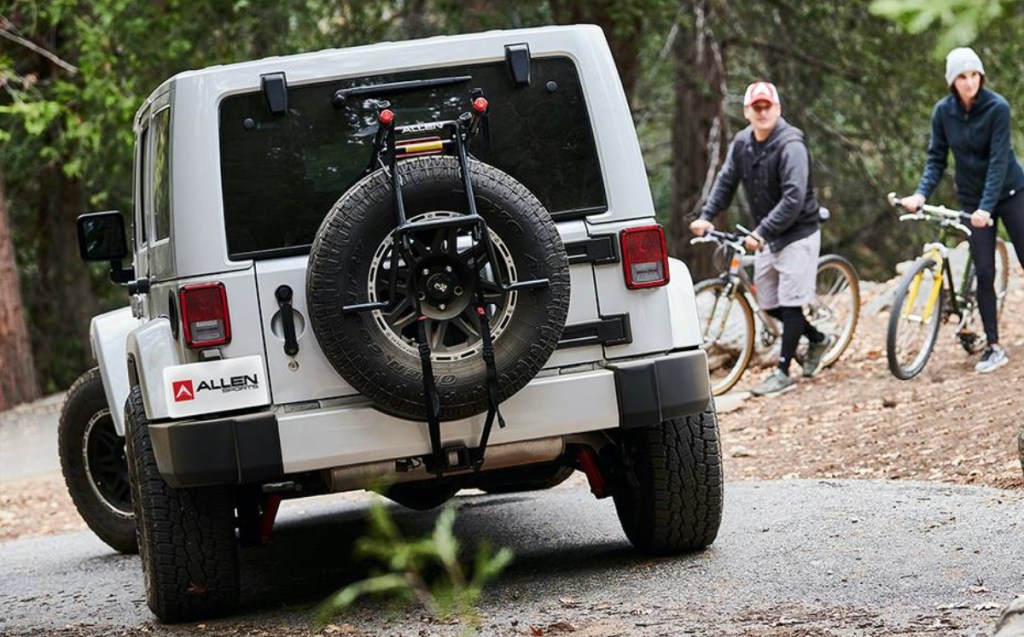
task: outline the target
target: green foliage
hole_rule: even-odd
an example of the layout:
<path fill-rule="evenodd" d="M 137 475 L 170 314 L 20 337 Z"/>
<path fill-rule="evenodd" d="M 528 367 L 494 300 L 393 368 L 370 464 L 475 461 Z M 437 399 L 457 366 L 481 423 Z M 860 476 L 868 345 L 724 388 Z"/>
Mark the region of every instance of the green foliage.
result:
<path fill-rule="evenodd" d="M 952 47 L 969 45 L 976 40 L 981 30 L 1004 15 L 1013 0 L 874 0 L 871 5 L 872 12 L 900 23 L 911 34 L 922 34 L 936 27 L 939 29 L 934 51 L 937 56 L 943 56 Z"/>
<path fill-rule="evenodd" d="M 459 559 L 460 545 L 454 534 L 455 510 L 450 504 L 443 509 L 430 536 L 418 539 L 405 538 L 382 503 L 376 503 L 369 510 L 370 532 L 356 542 L 356 556 L 371 560 L 379 565 L 381 572 L 342 589 L 323 602 L 317 612 L 317 620 L 323 626 L 336 614 L 350 607 L 359 599 L 366 596 L 391 596 L 403 602 L 415 600 L 437 619 L 456 619 L 466 622 L 468 632 L 474 632 L 480 621 L 476 609 L 486 584 L 496 579 L 512 560 L 512 552 L 505 547 L 493 554 L 488 544 L 480 544 L 469 577 Z"/>
<path fill-rule="evenodd" d="M 10 39 L 0 39 L 0 150 L 25 304 L 30 317 L 41 384 L 53 388 L 66 387 L 89 362 L 84 330 L 90 314 L 126 303 L 124 292 L 108 283 L 100 268 L 86 273 L 66 232 L 76 215 L 89 209 L 132 209 L 133 115 L 148 95 L 168 77 L 185 70 L 267 56 L 441 34 L 575 22 L 598 23 L 605 31 L 621 69 L 632 76 L 630 97 L 659 218 L 672 224 L 672 165 L 694 161 L 672 145 L 672 124 L 690 114 L 676 111 L 677 82 L 695 69 L 681 69 L 672 45 L 679 37 L 711 37 L 718 44 L 725 73 L 728 137 L 747 124 L 741 117 L 740 97 L 747 82 L 766 77 L 780 86 L 786 118 L 806 131 L 813 159 L 814 178 L 824 202 L 836 215 L 825 228 L 825 249 L 844 251 L 868 277 L 887 277 L 919 240 L 908 227 L 892 226 L 892 213 L 882 201 L 886 191 L 912 191 L 922 171 L 931 108 L 945 93 L 942 64 L 932 56 L 956 44 L 972 44 L 985 62 L 987 86 L 1003 94 L 1014 107 L 1013 134 L 1017 151 L 1024 149 L 1024 4 L 1018 0 L 877 0 L 873 3 L 803 0 L 732 2 L 721 0 L 384 0 L 376 3 L 363 0 L 165 0 L 157 3 L 126 0 L 9 0 L 0 11 L 0 27 L 54 55 L 62 65 Z M 951 178 L 933 199 L 953 205 Z M 705 13 L 704 30 L 697 34 L 697 7 Z"/>

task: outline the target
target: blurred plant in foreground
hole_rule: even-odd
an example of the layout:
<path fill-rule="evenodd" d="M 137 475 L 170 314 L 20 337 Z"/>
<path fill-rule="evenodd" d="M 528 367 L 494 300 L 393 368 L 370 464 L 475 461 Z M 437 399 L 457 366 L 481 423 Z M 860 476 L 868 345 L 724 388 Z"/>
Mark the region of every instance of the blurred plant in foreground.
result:
<path fill-rule="evenodd" d="M 439 515 L 432 535 L 418 539 L 408 539 L 404 537 L 383 504 L 377 502 L 369 511 L 370 531 L 356 542 L 355 556 L 377 561 L 382 568 L 380 573 L 349 585 L 335 593 L 321 604 L 316 615 L 318 624 L 324 625 L 335 615 L 350 607 L 360 598 L 367 595 L 390 596 L 404 602 L 415 600 L 437 619 L 465 621 L 469 635 L 475 632 L 481 621 L 476 606 L 482 595 L 485 585 L 496 578 L 511 563 L 512 551 L 503 547 L 494 554 L 487 543 L 480 543 L 471 571 L 467 574 L 459 560 L 459 542 L 453 532 L 456 513 L 450 504 Z"/>

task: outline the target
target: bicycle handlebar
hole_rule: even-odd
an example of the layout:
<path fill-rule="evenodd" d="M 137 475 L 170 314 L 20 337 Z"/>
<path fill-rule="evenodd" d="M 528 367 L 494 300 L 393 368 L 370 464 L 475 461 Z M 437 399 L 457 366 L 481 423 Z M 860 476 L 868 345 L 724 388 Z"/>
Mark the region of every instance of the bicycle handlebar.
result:
<path fill-rule="evenodd" d="M 749 231 L 742 233 L 731 233 L 712 229 L 707 231 L 701 236 L 692 238 L 689 244 L 694 245 L 705 243 L 725 243 L 737 246 L 741 246 L 745 238 Z M 744 230 L 741 225 L 739 229 Z"/>
<path fill-rule="evenodd" d="M 962 211 L 953 210 L 945 207 L 922 204 L 918 211 L 910 211 L 902 205 L 901 198 L 891 191 L 887 196 L 888 202 L 894 207 L 901 208 L 909 212 L 900 216 L 899 221 L 916 221 L 921 220 L 934 222 L 947 227 L 951 227 L 961 232 L 968 237 L 972 236 L 972 229 L 964 224 L 972 219 L 972 215 Z M 994 220 L 990 217 L 986 225 L 990 227 L 994 224 Z"/>
<path fill-rule="evenodd" d="M 927 204 L 923 204 L 918 211 L 911 211 L 903 206 L 901 202 L 901 197 L 897 196 L 893 191 L 887 194 L 887 201 L 894 207 L 902 208 L 908 211 L 913 218 L 917 219 L 927 216 L 922 213 L 927 213 L 941 218 L 957 222 L 970 221 L 971 214 L 959 210 L 955 210 L 942 206 L 936 206 Z M 991 226 L 995 223 L 991 217 L 985 226 Z M 899 218 L 902 220 L 908 215 L 903 215 Z"/>

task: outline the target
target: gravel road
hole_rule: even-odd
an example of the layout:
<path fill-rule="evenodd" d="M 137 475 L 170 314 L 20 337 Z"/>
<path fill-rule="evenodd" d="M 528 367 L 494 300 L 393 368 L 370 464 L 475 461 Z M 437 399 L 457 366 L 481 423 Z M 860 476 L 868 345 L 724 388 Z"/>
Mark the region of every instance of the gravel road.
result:
<path fill-rule="evenodd" d="M 728 483 L 725 519 L 717 543 L 704 553 L 669 559 L 645 559 L 634 555 L 621 532 L 610 500 L 596 501 L 579 486 L 511 496 L 463 496 L 458 498 L 458 536 L 513 548 L 516 562 L 487 594 L 483 607 L 485 635 L 773 635 L 789 637 L 828 635 L 989 635 L 999 609 L 1024 590 L 1024 493 L 986 488 L 911 482 L 793 480 Z M 270 546 L 243 552 L 243 609 L 236 618 L 175 627 L 157 625 L 145 606 L 138 558 L 115 555 L 89 533 L 46 536 L 0 544 L 0 602 L 5 610 L 0 633 L 10 635 L 210 634 L 215 635 L 459 635 L 464 626 L 428 622 L 415 608 L 392 614 L 384 603 L 369 602 L 322 630 L 310 626 L 310 608 L 334 590 L 366 574 L 350 557 L 350 542 L 361 533 L 366 503 L 330 497 L 287 503 Z M 407 534 L 422 534 L 430 528 L 435 514 L 395 510 L 395 514 Z"/>

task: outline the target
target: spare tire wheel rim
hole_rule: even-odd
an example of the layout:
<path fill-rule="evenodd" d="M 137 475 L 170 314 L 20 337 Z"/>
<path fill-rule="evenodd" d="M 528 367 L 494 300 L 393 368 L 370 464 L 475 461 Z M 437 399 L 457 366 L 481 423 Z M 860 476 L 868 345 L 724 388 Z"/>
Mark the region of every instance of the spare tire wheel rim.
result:
<path fill-rule="evenodd" d="M 483 344 L 477 326 L 477 277 L 468 263 L 479 264 L 479 281 L 484 289 L 485 305 L 493 342 L 498 341 L 514 315 L 518 292 L 503 292 L 495 282 L 492 267 L 485 255 L 483 261 L 466 254 L 475 248 L 467 226 L 457 232 L 455 257 L 448 244 L 455 232 L 449 227 L 414 232 L 412 246 L 415 262 L 411 264 L 399 259 L 394 303 L 389 311 L 373 310 L 373 323 L 392 343 L 411 356 L 419 357 L 413 294 L 419 302 L 422 316 L 426 317 L 432 361 L 457 361 L 482 354 Z M 385 301 L 390 285 L 393 230 L 383 240 L 373 255 L 368 274 L 367 292 L 370 303 Z M 497 233 L 487 228 L 502 281 L 518 281 L 516 267 L 510 251 Z M 464 216 L 462 212 L 433 211 L 412 217 L 409 222 Z M 416 288 L 412 289 L 409 284 L 415 267 Z M 478 254 L 484 247 L 479 242 L 476 247 Z"/>

